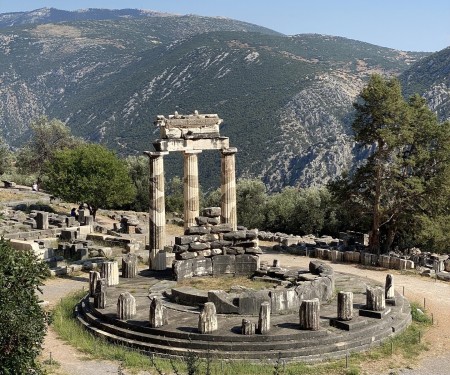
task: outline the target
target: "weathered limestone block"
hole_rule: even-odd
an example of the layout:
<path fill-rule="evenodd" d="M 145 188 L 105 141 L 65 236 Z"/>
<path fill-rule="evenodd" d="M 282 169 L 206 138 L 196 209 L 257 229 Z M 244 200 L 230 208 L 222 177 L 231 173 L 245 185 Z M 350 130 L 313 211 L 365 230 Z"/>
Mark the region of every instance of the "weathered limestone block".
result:
<path fill-rule="evenodd" d="M 84 209 L 79 209 L 78 212 L 78 222 L 82 225 L 84 225 L 85 219 L 85 214 L 87 214 Z"/>
<path fill-rule="evenodd" d="M 106 285 L 109 286 L 118 285 L 119 283 L 119 277 L 118 262 L 116 261 L 107 261 L 103 263 L 102 262 L 101 273 L 101 277 L 106 280 Z"/>
<path fill-rule="evenodd" d="M 98 279 L 96 284 L 94 296 L 94 306 L 95 308 L 104 309 L 106 306 L 106 287 L 107 287 L 105 279 Z"/>
<path fill-rule="evenodd" d="M 136 302 L 134 297 L 128 292 L 124 292 L 119 295 L 117 303 L 117 318 L 121 320 L 126 320 L 131 319 L 135 314 L 136 316 Z"/>
<path fill-rule="evenodd" d="M 162 301 L 158 298 L 154 296 L 151 300 L 149 314 L 149 319 L 150 327 L 155 328 L 161 327 L 167 323 L 166 309 L 163 305 Z"/>
<path fill-rule="evenodd" d="M 270 307 L 270 303 L 268 302 L 262 302 L 260 306 L 260 309 L 258 323 L 258 333 L 263 334 L 265 334 L 269 332 L 271 327 L 271 321 L 270 316 L 271 312 Z"/>
<path fill-rule="evenodd" d="M 213 274 L 212 262 L 211 258 L 199 258 L 197 259 L 193 259 L 192 262 L 192 270 L 193 276 L 209 276 Z"/>
<path fill-rule="evenodd" d="M 122 277 L 125 278 L 133 278 L 137 276 L 138 272 L 138 259 L 136 254 L 128 253 L 122 259 Z"/>
<path fill-rule="evenodd" d="M 399 270 L 400 268 L 400 258 L 396 257 L 390 257 L 390 267 L 388 268 Z"/>
<path fill-rule="evenodd" d="M 381 267 L 386 268 L 390 268 L 390 258 L 392 258 L 388 255 L 380 255 L 379 259 L 380 265 Z"/>
<path fill-rule="evenodd" d="M 96 271 L 90 271 L 89 274 L 89 293 L 90 297 L 94 297 L 95 293 L 95 289 L 97 284 L 97 280 L 101 279 L 100 278 L 100 273 Z"/>
<path fill-rule="evenodd" d="M 270 296 L 268 290 L 263 290 L 259 291 L 247 291 L 240 294 L 239 297 L 238 309 L 240 315 L 257 315 L 260 311 L 260 307 L 263 302 L 267 302 L 270 303 Z"/>
<path fill-rule="evenodd" d="M 344 259 L 344 261 L 349 263 L 353 262 L 353 252 L 351 251 L 347 251 L 343 253 Z"/>
<path fill-rule="evenodd" d="M 90 215 L 85 215 L 84 218 L 84 225 L 87 226 L 93 226 L 94 224 L 94 217 Z"/>
<path fill-rule="evenodd" d="M 444 269 L 446 272 L 450 272 L 450 259 L 448 259 L 444 261 Z"/>
<path fill-rule="evenodd" d="M 337 316 L 338 320 L 347 321 L 352 319 L 353 317 L 353 293 L 351 292 L 344 292 L 342 291 L 338 293 L 337 308 Z"/>
<path fill-rule="evenodd" d="M 200 333 L 204 334 L 208 334 L 213 332 L 218 329 L 216 310 L 214 303 L 210 302 L 205 302 L 203 309 L 199 315 L 198 325 L 198 329 Z"/>
<path fill-rule="evenodd" d="M 240 255 L 236 255 L 235 260 L 235 275 L 253 275 L 260 267 L 260 257 L 248 254 L 242 254 Z"/>
<path fill-rule="evenodd" d="M 385 298 L 387 299 L 391 299 L 395 298 L 394 285 L 394 277 L 392 274 L 388 274 L 386 275 L 385 290 Z"/>
<path fill-rule="evenodd" d="M 241 332 L 244 335 L 254 335 L 256 331 L 256 328 L 255 323 L 252 322 L 246 319 L 242 319 Z"/>
<path fill-rule="evenodd" d="M 331 250 L 330 254 L 331 256 L 331 261 L 336 263 L 337 262 L 343 262 L 343 255 L 344 253 L 340 251 L 336 250 Z"/>
<path fill-rule="evenodd" d="M 435 259 L 433 262 L 433 269 L 434 269 L 436 273 L 444 271 L 445 268 L 444 261 L 440 259 Z M 405 267 L 406 269 L 406 264 Z"/>
<path fill-rule="evenodd" d="M 179 281 L 184 280 L 182 279 L 193 277 L 193 259 L 188 259 L 186 260 L 179 260 L 173 263 L 173 273 L 175 277 L 176 280 Z"/>
<path fill-rule="evenodd" d="M 300 324 L 300 328 L 306 330 L 319 330 L 320 326 L 320 303 L 319 299 L 315 298 L 311 300 L 303 300 L 300 307 L 299 312 Z"/>
<path fill-rule="evenodd" d="M 291 288 L 292 289 L 279 289 L 271 290 L 269 293 L 271 301 L 271 311 L 274 313 L 279 313 L 283 311 L 297 310 L 300 304 L 300 300 L 297 294 L 295 289 Z"/>
<path fill-rule="evenodd" d="M 228 274 L 234 274 L 235 272 L 235 256 L 233 255 L 217 255 L 212 258 L 213 277 L 214 276 Z"/>
<path fill-rule="evenodd" d="M 366 289 L 366 307 L 368 310 L 377 311 L 383 311 L 385 308 L 385 291 L 380 287 L 373 287 L 373 288 L 368 286 Z"/>
<path fill-rule="evenodd" d="M 45 230 L 49 228 L 48 213 L 49 212 L 39 211 L 36 215 L 36 221 L 37 229 L 41 230 Z"/>
<path fill-rule="evenodd" d="M 202 214 L 204 216 L 211 218 L 219 216 L 221 216 L 221 207 L 210 207 L 203 209 Z"/>
<path fill-rule="evenodd" d="M 220 314 L 233 314 L 238 313 L 238 306 L 233 304 L 233 297 L 229 295 L 229 294 L 222 290 L 208 290 L 208 302 L 213 302 L 216 307 L 216 312 Z"/>

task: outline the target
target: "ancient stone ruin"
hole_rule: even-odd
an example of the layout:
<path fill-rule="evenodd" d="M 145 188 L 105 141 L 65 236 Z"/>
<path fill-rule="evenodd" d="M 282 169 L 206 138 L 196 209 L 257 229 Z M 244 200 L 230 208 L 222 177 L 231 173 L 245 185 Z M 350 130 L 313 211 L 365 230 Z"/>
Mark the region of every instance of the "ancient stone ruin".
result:
<path fill-rule="evenodd" d="M 28 220 L 41 234 L 52 229 L 61 241 L 55 249 L 51 249 L 52 257 L 66 257 L 81 263 L 84 270 L 89 270 L 89 292 L 76 308 L 78 321 L 91 331 L 121 345 L 129 345 L 148 352 L 181 357 L 188 349 L 205 358 L 213 351 L 215 358 L 259 360 L 319 361 L 328 358 L 345 356 L 348 352 L 365 350 L 404 329 L 411 321 L 409 302 L 393 290 L 393 275 L 386 278 L 386 284 L 381 286 L 372 281 L 334 272 L 331 266 L 321 260 L 336 262 L 358 262 L 368 267 L 377 266 L 400 269 L 412 269 L 417 262 L 425 263 L 437 272 L 445 272 L 445 260 L 424 257 L 389 254 L 378 257 L 366 251 L 366 235 L 357 233 L 343 233 L 339 238 L 274 234 L 238 226 L 236 216 L 235 165 L 236 149 L 229 146 L 229 139 L 220 135 L 219 126 L 222 121 L 216 114 L 195 114 L 158 116 L 156 123 L 160 128 L 160 139 L 154 142 L 154 151 L 147 152 L 150 164 L 150 209 L 148 215 L 112 214 L 116 221 L 112 230 L 99 228 L 84 213 L 79 216 L 81 222 L 42 212 L 35 212 Z M 172 151 L 182 151 L 184 156 L 184 234 L 176 237 L 173 246 L 165 245 L 165 198 L 163 157 Z M 198 154 L 206 150 L 218 150 L 221 155 L 221 207 L 209 207 L 200 212 L 198 190 Z M 244 276 L 267 284 L 260 290 L 235 285 L 228 291 L 218 289 L 203 291 L 195 288 L 178 286 L 179 281 L 201 276 L 216 277 Z M 260 240 L 277 242 L 273 250 L 312 258 L 307 269 L 284 267 L 276 258 L 271 265 L 260 261 Z M 138 260 L 145 243 L 149 244 L 148 269 L 139 270 Z M 94 239 L 106 245 L 122 246 L 121 257 L 113 256 L 110 246 L 94 246 Z M 22 241 L 18 235 L 15 246 L 27 246 Z M 141 223 L 148 219 L 148 238 L 146 226 Z M 32 242 L 33 246 L 40 248 L 41 244 Z M 56 222 L 60 223 L 61 228 L 54 228 Z"/>
<path fill-rule="evenodd" d="M 220 220 L 222 224 L 229 224 L 234 231 L 237 227 L 235 179 L 235 156 L 237 149 L 229 146 L 229 138 L 220 135 L 219 126 L 223 121 L 216 114 L 199 114 L 197 110 L 192 115 L 181 115 L 176 112 L 167 117 L 159 115 L 154 123 L 160 128 L 160 138 L 153 143 L 155 151 L 144 152 L 150 159 L 150 209 L 149 248 L 150 252 L 149 263 L 150 269 L 156 269 L 155 260 L 159 251 L 164 249 L 165 231 L 165 198 L 163 157 L 170 152 L 179 151 L 184 153 L 184 224 L 185 230 L 196 224 L 196 219 L 199 215 L 198 154 L 205 150 L 218 150 L 221 154 L 221 213 Z"/>

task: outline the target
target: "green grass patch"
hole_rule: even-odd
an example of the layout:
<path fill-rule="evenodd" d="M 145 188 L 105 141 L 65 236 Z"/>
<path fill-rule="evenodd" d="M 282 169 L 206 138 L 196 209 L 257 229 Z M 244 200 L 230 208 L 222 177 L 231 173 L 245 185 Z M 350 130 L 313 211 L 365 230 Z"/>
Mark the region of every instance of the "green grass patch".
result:
<path fill-rule="evenodd" d="M 393 355 L 400 356 L 409 360 L 417 356 L 421 351 L 428 350 L 427 344 L 420 339 L 425 329 L 431 322 L 425 311 L 417 312 L 418 304 L 411 304 L 413 323 L 404 331 L 398 335 L 386 341 L 381 345 L 366 353 L 350 353 L 347 366 L 345 358 L 317 364 L 293 363 L 286 363 L 282 360 L 276 361 L 262 361 L 256 364 L 246 361 L 236 361 L 214 360 L 214 354 L 211 354 L 211 360 L 201 359 L 189 352 L 184 358 L 175 360 L 163 359 L 156 356 L 153 358 L 139 351 L 119 345 L 114 345 L 101 338 L 94 336 L 80 325 L 74 317 L 73 311 L 76 305 L 86 292 L 81 291 L 63 298 L 54 310 L 52 326 L 59 336 L 92 359 L 102 359 L 120 362 L 121 366 L 133 372 L 142 371 L 148 371 L 153 374 L 234 375 L 240 374 L 251 375 L 295 375 L 299 374 L 310 375 L 359 375 L 364 363 L 368 361 L 385 361 Z M 428 319 L 422 318 L 424 314 Z"/>

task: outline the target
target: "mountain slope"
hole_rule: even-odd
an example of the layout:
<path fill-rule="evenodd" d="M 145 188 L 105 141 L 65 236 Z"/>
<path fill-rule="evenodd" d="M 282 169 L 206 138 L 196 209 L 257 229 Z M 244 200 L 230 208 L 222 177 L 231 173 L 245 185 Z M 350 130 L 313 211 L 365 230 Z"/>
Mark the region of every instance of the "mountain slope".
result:
<path fill-rule="evenodd" d="M 441 121 L 450 120 L 450 47 L 433 54 L 425 58 L 412 66 L 400 76 L 405 95 L 410 96 L 417 92 L 425 98 L 426 98 L 431 109 L 436 112 Z"/>
<path fill-rule="evenodd" d="M 154 15 L 150 17 L 128 17 L 111 20 L 91 20 L 45 24 L 29 24 L 0 30 L 0 126 L 9 143 L 17 147 L 26 139 L 29 121 L 42 113 L 66 121 L 76 135 L 104 143 L 124 154 L 135 154 L 151 149 L 151 143 L 157 136 L 157 130 L 152 123 L 157 114 L 191 113 L 196 109 L 203 113 L 218 113 L 224 120 L 221 133 L 229 137 L 232 145 L 238 147 L 238 176 L 261 176 L 272 190 L 287 185 L 319 185 L 350 167 L 354 156 L 350 130 L 352 103 L 369 76 L 375 72 L 397 75 L 428 54 L 403 52 L 343 38 L 313 34 L 298 35 L 288 37 L 263 28 L 228 19 L 188 16 Z M 201 182 L 206 188 L 218 185 L 218 154 L 204 152 L 201 158 Z M 167 175 L 182 174 L 180 156 L 172 153 L 167 159 Z"/>

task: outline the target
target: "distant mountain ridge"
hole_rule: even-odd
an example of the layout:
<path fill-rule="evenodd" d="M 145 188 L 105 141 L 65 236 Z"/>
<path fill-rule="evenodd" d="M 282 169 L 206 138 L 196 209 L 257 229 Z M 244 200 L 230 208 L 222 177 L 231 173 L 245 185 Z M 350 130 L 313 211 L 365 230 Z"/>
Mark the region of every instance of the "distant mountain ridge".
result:
<path fill-rule="evenodd" d="M 351 134 L 352 103 L 372 72 L 402 77 L 406 92 L 415 81 L 415 68 L 437 54 L 398 51 L 340 37 L 314 34 L 287 36 L 259 26 L 220 17 L 180 16 L 152 13 L 144 15 L 137 10 L 108 11 L 91 9 L 86 12 L 97 19 L 79 19 L 80 12 L 67 12 L 61 15 L 51 8 L 48 15 L 22 14 L 12 26 L 7 26 L 4 13 L 0 18 L 0 128 L 9 143 L 17 147 L 26 139 L 29 121 L 42 114 L 64 120 L 77 135 L 106 144 L 124 154 L 138 154 L 151 148 L 151 143 L 157 136 L 157 130 L 152 124 L 156 114 L 191 113 L 196 109 L 203 113 L 218 113 L 224 120 L 221 133 L 230 137 L 230 143 L 238 148 L 237 166 L 239 176 L 261 177 L 273 191 L 285 186 L 303 186 L 320 185 L 351 167 L 354 160 L 363 157 L 355 152 Z M 202 154 L 201 181 L 206 188 L 217 186 L 218 156 L 206 152 Z M 167 163 L 168 176 L 181 173 L 179 156 L 169 155 Z M 434 86 L 428 86 L 426 77 L 420 77 L 424 91 L 442 84 L 437 73 Z"/>

